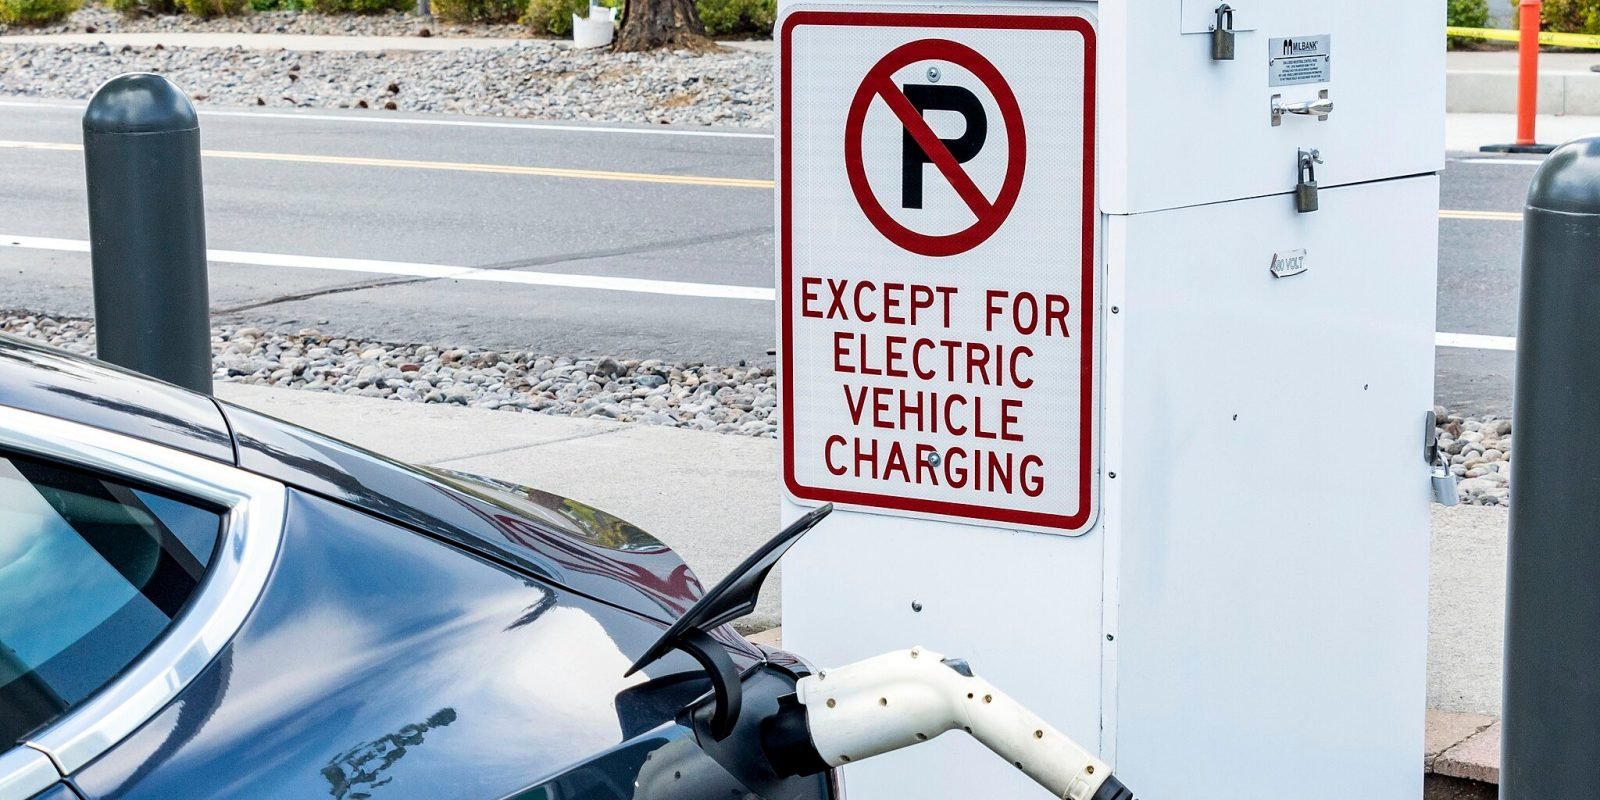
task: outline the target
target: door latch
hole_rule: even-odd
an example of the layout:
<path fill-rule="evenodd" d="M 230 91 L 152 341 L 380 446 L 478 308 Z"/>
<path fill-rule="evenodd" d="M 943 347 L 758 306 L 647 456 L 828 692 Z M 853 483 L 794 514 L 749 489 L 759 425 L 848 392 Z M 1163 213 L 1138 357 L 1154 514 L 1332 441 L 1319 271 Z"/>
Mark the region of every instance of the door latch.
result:
<path fill-rule="evenodd" d="M 1283 102 L 1282 94 L 1272 95 L 1271 104 L 1272 125 L 1276 127 L 1281 125 L 1286 115 L 1314 116 L 1320 121 L 1326 121 L 1334 110 L 1334 104 L 1327 89 L 1322 89 L 1316 99 L 1290 103 Z"/>

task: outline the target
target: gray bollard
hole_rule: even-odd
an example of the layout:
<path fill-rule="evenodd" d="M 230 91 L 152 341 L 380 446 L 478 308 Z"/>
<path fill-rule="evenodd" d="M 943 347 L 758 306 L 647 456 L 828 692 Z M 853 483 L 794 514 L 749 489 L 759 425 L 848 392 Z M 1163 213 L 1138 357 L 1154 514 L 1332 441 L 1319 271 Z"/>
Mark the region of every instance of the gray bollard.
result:
<path fill-rule="evenodd" d="M 83 118 L 98 358 L 208 395 L 212 390 L 209 305 L 198 121 L 188 98 L 165 78 L 151 74 L 124 74 L 103 84 L 89 103 Z"/>
<path fill-rule="evenodd" d="M 1600 456 L 1600 299 L 1600 137 L 1572 142 L 1556 150 L 1536 173 L 1528 196 L 1515 380 L 1512 477 L 1500 796 L 1512 800 L 1600 799 Z"/>

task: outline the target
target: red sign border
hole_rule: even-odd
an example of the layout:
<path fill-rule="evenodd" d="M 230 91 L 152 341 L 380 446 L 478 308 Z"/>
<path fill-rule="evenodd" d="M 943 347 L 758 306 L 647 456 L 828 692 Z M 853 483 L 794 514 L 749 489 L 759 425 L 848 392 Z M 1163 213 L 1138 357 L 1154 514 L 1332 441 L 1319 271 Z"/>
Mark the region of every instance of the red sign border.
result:
<path fill-rule="evenodd" d="M 793 144 L 790 127 L 782 123 L 792 116 L 793 32 L 801 26 L 869 27 L 1067 31 L 1082 35 L 1085 47 L 1083 228 L 1082 233 L 1082 298 L 1095 299 L 1097 210 L 1096 201 L 1096 136 L 1097 34 L 1089 19 L 1076 15 L 995 15 L 900 12 L 797 11 L 784 18 L 781 30 L 779 144 L 780 152 L 779 235 L 782 345 L 780 377 L 783 407 L 783 480 L 788 491 L 796 499 L 962 518 L 1079 532 L 1096 517 L 1093 505 L 1095 436 L 1094 395 L 1094 355 L 1096 302 L 1089 302 L 1081 339 L 1080 460 L 1079 508 L 1071 515 L 1037 513 L 975 504 L 938 501 L 805 486 L 796 479 L 794 460 L 793 370 L 794 359 L 792 298 L 789 293 L 793 277 L 793 208 L 792 185 Z"/>

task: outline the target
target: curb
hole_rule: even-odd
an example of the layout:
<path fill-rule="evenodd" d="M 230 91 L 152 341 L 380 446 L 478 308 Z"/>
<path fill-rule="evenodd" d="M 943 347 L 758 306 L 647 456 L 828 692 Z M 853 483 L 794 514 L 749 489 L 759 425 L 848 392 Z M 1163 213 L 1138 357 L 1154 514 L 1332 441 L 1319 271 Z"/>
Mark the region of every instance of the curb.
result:
<path fill-rule="evenodd" d="M 1515 113 L 1517 109 L 1518 75 L 1513 71 L 1452 70 L 1447 73 L 1446 92 L 1446 108 L 1448 113 Z M 1540 75 L 1538 113 L 1545 114 L 1583 116 L 1600 115 L 1600 72 L 1545 72 Z"/>
<path fill-rule="evenodd" d="M 1427 733 L 1424 769 L 1424 800 L 1494 800 L 1498 794 L 1500 750 L 1500 721 L 1493 716 L 1453 713 L 1429 710 L 1427 714 Z"/>

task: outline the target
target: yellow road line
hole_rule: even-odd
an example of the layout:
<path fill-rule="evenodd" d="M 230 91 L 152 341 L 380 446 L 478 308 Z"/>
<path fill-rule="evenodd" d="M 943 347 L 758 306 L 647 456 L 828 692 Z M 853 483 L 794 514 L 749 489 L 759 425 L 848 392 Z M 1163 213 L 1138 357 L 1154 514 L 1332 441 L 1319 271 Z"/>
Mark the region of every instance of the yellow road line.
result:
<path fill-rule="evenodd" d="M 590 180 L 754 189 L 771 189 L 775 185 L 771 180 L 573 169 L 561 168 L 339 156 L 216 150 L 202 150 L 202 155 L 210 158 L 427 170 L 497 174 Z M 57 151 L 82 151 L 82 145 L 73 144 L 0 140 L 0 148 Z"/>
<path fill-rule="evenodd" d="M 437 162 L 373 158 L 233 151 L 202 150 L 205 157 L 233 159 L 453 171 L 580 179 L 674 184 L 736 188 L 771 189 L 775 184 L 770 180 L 686 176 L 650 173 L 638 173 L 447 162 Z M 1517 212 L 1442 210 L 1439 217 L 1446 219 L 1489 221 L 1522 221 L 1523 215 Z M 81 151 L 83 146 L 75 144 L 0 140 L 0 148 L 59 151 Z"/>
<path fill-rule="evenodd" d="M 1539 42 L 1543 45 L 1577 48 L 1600 49 L 1600 36 L 1593 35 L 1540 31 Z M 1446 28 L 1446 33 L 1452 36 L 1514 42 L 1520 41 L 1520 30 L 1471 28 L 1450 26 Z"/>

